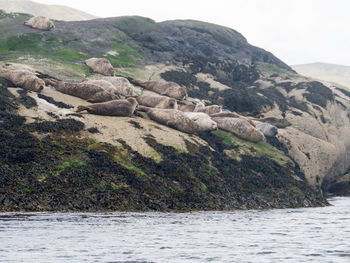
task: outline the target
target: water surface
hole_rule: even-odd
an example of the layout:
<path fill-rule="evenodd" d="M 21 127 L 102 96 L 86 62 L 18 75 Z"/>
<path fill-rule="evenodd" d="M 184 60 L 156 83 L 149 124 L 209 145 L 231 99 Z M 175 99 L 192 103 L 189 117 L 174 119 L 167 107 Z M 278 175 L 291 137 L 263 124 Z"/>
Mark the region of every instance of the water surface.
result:
<path fill-rule="evenodd" d="M 334 206 L 319 208 L 283 209 L 257 211 L 170 213 L 4 213 L 0 213 L 0 262 L 30 262 L 34 263 L 63 262 L 210 262 L 350 262 L 350 198 L 335 198 L 329 200 Z"/>

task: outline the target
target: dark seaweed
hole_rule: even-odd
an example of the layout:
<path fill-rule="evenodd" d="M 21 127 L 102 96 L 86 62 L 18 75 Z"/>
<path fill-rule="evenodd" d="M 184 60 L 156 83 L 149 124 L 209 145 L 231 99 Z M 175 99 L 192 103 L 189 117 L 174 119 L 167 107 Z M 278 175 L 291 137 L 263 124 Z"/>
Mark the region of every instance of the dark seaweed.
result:
<path fill-rule="evenodd" d="M 38 96 L 39 98 L 43 99 L 48 102 L 55 105 L 56 106 L 60 108 L 71 109 L 69 108 L 74 108 L 73 106 L 62 102 L 58 102 L 52 98 L 50 97 L 39 93 Z"/>

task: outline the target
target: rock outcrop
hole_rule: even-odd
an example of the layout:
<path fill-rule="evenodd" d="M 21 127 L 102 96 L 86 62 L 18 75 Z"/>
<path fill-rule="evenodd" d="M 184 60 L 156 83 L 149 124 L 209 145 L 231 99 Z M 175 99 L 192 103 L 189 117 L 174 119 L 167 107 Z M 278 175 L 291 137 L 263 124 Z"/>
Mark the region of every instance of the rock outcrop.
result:
<path fill-rule="evenodd" d="M 270 53 L 250 45 L 242 35 L 231 29 L 197 21 L 170 21 L 158 23 L 146 18 L 134 17 L 111 18 L 69 23 L 59 21 L 55 22 L 55 30 L 39 33 L 21 24 L 29 17 L 18 13 L 15 18 L 1 12 L 6 19 L 6 29 L 0 22 L 1 59 L 6 58 L 6 68 L 26 67 L 41 72 L 36 75 L 46 80 L 47 85 L 40 94 L 9 87 L 7 80 L 0 79 L 0 147 L 0 171 L 1 177 L 0 206 L 2 210 L 70 210 L 163 210 L 256 208 L 313 206 L 327 204 L 319 188 L 322 184 L 325 190 L 348 170 L 349 158 L 349 92 L 345 89 L 302 77 Z M 149 108 L 146 113 L 137 111 L 134 117 L 106 116 L 74 112 L 72 108 L 88 109 L 96 91 L 77 84 L 97 78 L 107 81 L 123 96 L 130 98 L 153 92 L 179 100 L 178 105 L 186 104 L 182 110 Z M 132 92 L 127 80 L 109 81 L 106 77 L 91 73 L 83 61 L 88 57 L 105 57 L 115 66 L 106 74 L 125 76 L 135 85 Z M 275 121 L 280 126 L 277 137 L 266 137 L 255 127 L 254 120 Z M 212 114 L 213 120 L 205 113 L 193 112 L 198 101 L 222 107 L 223 112 Z M 113 99 L 103 86 L 89 83 Z M 62 90 L 51 88 L 61 82 Z M 63 93 L 64 88 L 76 91 Z M 20 193 L 13 198 L 10 193 Z M 133 83 L 136 78 L 143 81 Z M 117 89 L 121 81 L 123 88 Z"/>

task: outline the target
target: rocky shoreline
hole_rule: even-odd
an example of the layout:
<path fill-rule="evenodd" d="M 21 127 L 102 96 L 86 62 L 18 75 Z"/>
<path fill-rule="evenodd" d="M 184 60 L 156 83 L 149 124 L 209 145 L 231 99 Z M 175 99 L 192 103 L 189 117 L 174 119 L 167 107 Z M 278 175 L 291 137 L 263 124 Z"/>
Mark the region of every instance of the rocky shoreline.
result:
<path fill-rule="evenodd" d="M 224 132 L 220 134 L 210 133 L 199 134 L 199 137 L 208 142 L 208 146 L 199 146 L 187 141 L 187 152 L 179 150 L 173 147 L 160 144 L 151 135 L 146 133 L 144 139 L 161 157 L 160 161 L 145 157 L 130 148 L 126 141 L 119 140 L 119 147 L 80 136 L 85 127 L 83 122 L 70 118 L 53 121 L 40 121 L 29 124 L 25 123 L 25 118 L 17 114 L 18 106 L 22 104 L 32 107 L 25 93 L 18 98 L 7 90 L 9 83 L 2 79 L 0 90 L 1 107 L 0 112 L 0 144 L 2 149 L 0 159 L 0 211 L 182 211 L 205 210 L 259 209 L 316 206 L 328 205 L 321 192 L 316 192 L 307 182 L 294 162 L 282 166 L 268 157 L 240 156 L 241 160 L 237 161 L 229 157 L 225 152 L 236 148 L 233 135 Z M 136 129 L 144 129 L 144 127 L 134 124 Z"/>

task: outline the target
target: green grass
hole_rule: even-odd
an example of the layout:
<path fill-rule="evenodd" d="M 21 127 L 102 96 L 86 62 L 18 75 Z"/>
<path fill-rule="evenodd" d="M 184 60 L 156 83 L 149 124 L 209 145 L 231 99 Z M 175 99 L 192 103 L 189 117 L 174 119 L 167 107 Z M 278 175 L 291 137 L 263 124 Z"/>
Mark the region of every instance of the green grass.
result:
<path fill-rule="evenodd" d="M 262 65 L 261 68 L 262 70 L 273 73 L 280 73 L 284 71 L 284 70 L 275 65 L 269 64 L 264 64 L 266 65 Z"/>
<path fill-rule="evenodd" d="M 177 154 L 187 153 L 184 149 L 178 148 L 176 148 L 175 151 L 176 155 Z"/>
<path fill-rule="evenodd" d="M 38 174 L 37 176 L 37 180 L 40 182 L 44 182 L 46 180 L 46 176 L 42 174 Z"/>
<path fill-rule="evenodd" d="M 200 191 L 204 193 L 207 191 L 207 186 L 203 184 L 200 186 Z"/>
<path fill-rule="evenodd" d="M 265 156 L 273 160 L 279 164 L 279 165 L 284 166 L 291 161 L 284 153 L 266 142 L 258 142 L 256 143 L 243 140 L 237 137 L 230 133 L 221 130 L 217 130 L 212 132 L 214 134 L 219 137 L 223 139 L 223 143 L 229 146 L 237 146 L 232 149 L 226 151 L 227 154 L 232 158 L 240 162 L 242 155 L 250 155 L 256 157 L 261 157 Z"/>
<path fill-rule="evenodd" d="M 20 184 L 19 185 L 25 193 L 29 193 L 32 192 L 32 189 L 28 187 L 26 183 L 22 181 L 18 183 Z"/>
<path fill-rule="evenodd" d="M 123 187 L 119 185 L 112 184 L 111 186 L 112 190 L 118 191 L 116 190 L 121 190 Z"/>
<path fill-rule="evenodd" d="M 173 187 L 170 187 L 168 188 L 171 193 L 176 193 L 179 191 L 177 189 Z"/>
<path fill-rule="evenodd" d="M 100 56 L 108 59 L 114 67 L 133 67 L 137 65 L 138 64 L 135 59 L 138 58 L 142 58 L 142 57 L 141 53 L 140 53 L 131 47 L 123 43 L 119 42 L 115 41 L 117 42 L 112 43 L 112 49 L 118 53 L 117 55 L 108 54 L 104 56 Z"/>
<path fill-rule="evenodd" d="M 62 163 L 57 165 L 56 167 L 61 170 L 63 170 L 68 167 L 73 167 L 71 168 L 79 169 L 84 166 L 87 166 L 88 164 L 87 162 L 79 160 L 80 159 L 74 159 L 70 161 L 66 161 Z"/>
<path fill-rule="evenodd" d="M 146 176 L 146 173 L 144 172 L 139 168 L 133 165 L 131 165 L 123 164 L 122 166 L 127 169 L 133 171 L 137 174 L 139 175 Z"/>
<path fill-rule="evenodd" d="M 100 182 L 98 185 L 98 188 L 102 190 L 105 190 L 106 188 L 106 184 L 104 182 Z"/>
<path fill-rule="evenodd" d="M 80 53 L 74 50 L 70 49 L 63 49 L 61 50 L 56 50 L 51 53 L 52 56 L 65 60 L 84 60 L 88 58 L 88 56 Z"/>
<path fill-rule="evenodd" d="M 117 151 L 114 155 L 113 158 L 115 162 L 116 162 L 125 168 L 131 171 L 132 171 L 138 175 L 145 176 L 147 176 L 145 172 L 141 169 L 136 166 L 131 159 L 130 156 L 127 151 L 123 151 L 125 150 L 121 147 L 117 147 Z"/>

